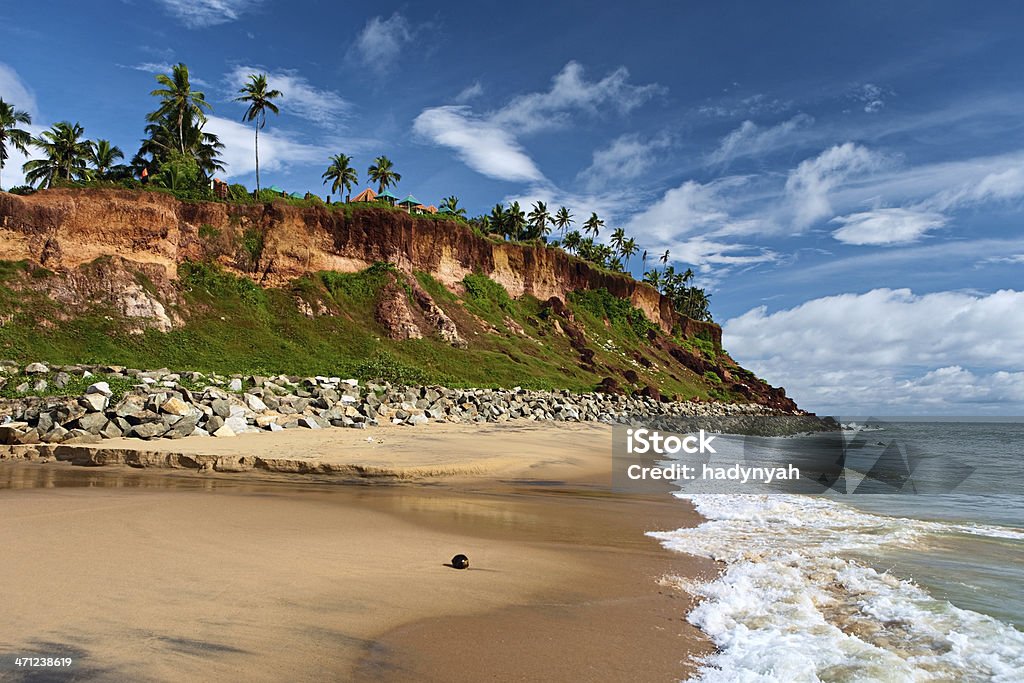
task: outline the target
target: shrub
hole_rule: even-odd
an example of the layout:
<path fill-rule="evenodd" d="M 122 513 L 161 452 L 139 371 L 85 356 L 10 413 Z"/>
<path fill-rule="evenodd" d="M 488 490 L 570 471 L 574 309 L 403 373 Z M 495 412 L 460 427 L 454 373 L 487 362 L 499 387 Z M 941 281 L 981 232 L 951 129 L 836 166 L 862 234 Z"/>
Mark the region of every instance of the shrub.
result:
<path fill-rule="evenodd" d="M 355 369 L 355 374 L 358 379 L 383 381 L 401 385 L 420 385 L 429 383 L 430 378 L 424 371 L 407 365 L 399 361 L 389 354 L 383 353 L 359 364 Z"/>
<path fill-rule="evenodd" d="M 613 327 L 641 338 L 645 337 L 650 330 L 656 330 L 658 326 L 648 320 L 642 311 L 635 307 L 628 301 L 612 295 L 607 289 L 602 288 L 594 290 L 577 290 L 569 294 L 569 299 L 574 305 L 578 306 L 600 320 L 608 320 Z"/>
<path fill-rule="evenodd" d="M 37 190 L 29 185 L 21 185 L 12 187 L 7 191 L 11 194 L 26 196 L 34 194 Z"/>
<path fill-rule="evenodd" d="M 470 299 L 481 304 L 490 304 L 504 310 L 509 310 L 511 306 L 511 299 L 505 288 L 482 273 L 475 273 L 465 276 L 462 282 Z"/>

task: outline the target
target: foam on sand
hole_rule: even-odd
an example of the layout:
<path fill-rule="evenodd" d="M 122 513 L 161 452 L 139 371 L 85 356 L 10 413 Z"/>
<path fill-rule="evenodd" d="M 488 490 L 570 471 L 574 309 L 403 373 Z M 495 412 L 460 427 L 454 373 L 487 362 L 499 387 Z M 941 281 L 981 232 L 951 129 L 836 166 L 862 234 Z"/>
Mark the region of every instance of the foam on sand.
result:
<path fill-rule="evenodd" d="M 709 682 L 758 681 L 1024 681 L 1024 633 L 994 618 L 940 601 L 913 583 L 863 565 L 846 555 L 883 546 L 909 548 L 926 542 L 930 534 L 967 533 L 1006 538 L 1020 535 L 1013 530 L 979 525 L 961 526 L 868 514 L 824 499 L 795 496 L 677 495 L 690 499 L 707 521 L 695 528 L 649 534 L 671 550 L 725 561 L 727 569 L 710 584 L 666 579 L 702 599 L 687 619 L 708 634 L 718 648 L 692 680 Z"/>

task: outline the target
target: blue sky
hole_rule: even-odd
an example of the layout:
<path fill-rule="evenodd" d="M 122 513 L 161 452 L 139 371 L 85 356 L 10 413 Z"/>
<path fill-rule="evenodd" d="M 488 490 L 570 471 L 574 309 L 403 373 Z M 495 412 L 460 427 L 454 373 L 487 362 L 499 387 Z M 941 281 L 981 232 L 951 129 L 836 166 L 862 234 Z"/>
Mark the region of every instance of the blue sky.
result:
<path fill-rule="evenodd" d="M 320 178 L 329 154 L 352 154 L 361 177 L 376 154 L 387 154 L 404 177 L 398 190 L 430 203 L 455 193 L 474 215 L 500 201 L 545 199 L 554 208 L 565 203 L 581 219 L 596 210 L 611 228 L 622 226 L 653 254 L 669 249 L 677 267 L 692 267 L 713 294 L 712 307 L 732 355 L 774 383 L 785 385 L 802 405 L 823 412 L 1019 414 L 1024 407 L 1024 257 L 1021 211 L 1024 194 L 1024 49 L 1018 39 L 1024 11 L 1013 3 L 987 3 L 983 13 L 967 3 L 705 3 L 461 2 L 339 7 L 334 4 L 264 0 L 110 0 L 99 13 L 95 3 L 36 2 L 6 13 L 0 32 L 0 97 L 32 113 L 38 127 L 64 119 L 81 122 L 90 138 L 109 138 L 130 154 L 138 147 L 156 73 L 184 60 L 215 109 L 209 127 L 223 137 L 232 179 L 252 185 L 251 129 L 240 122 L 243 106 L 230 100 L 250 71 L 265 71 L 286 97 L 260 139 L 264 184 L 324 192 Z M 21 159 L 13 158 L 3 172 L 4 187 L 16 184 Z"/>

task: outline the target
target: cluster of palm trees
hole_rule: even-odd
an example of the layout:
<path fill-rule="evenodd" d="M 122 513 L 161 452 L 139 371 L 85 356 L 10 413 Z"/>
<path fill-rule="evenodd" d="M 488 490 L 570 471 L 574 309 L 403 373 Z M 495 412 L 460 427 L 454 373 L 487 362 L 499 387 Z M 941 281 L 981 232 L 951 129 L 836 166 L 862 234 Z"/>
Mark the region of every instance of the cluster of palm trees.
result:
<path fill-rule="evenodd" d="M 28 131 L 17 127 L 31 125 L 31 116 L 0 99 L 0 173 L 9 157 L 8 146 L 28 155 L 30 146 L 40 150 L 42 158 L 28 161 L 22 166 L 28 183 L 50 188 L 57 181 L 99 180 L 129 177 L 131 171 L 125 166 L 116 163 L 125 157 L 120 148 L 103 139 L 92 141 L 84 138 L 84 130 L 79 123 L 59 122 L 37 136 L 32 136 Z"/>
<path fill-rule="evenodd" d="M 694 275 L 693 271 L 688 268 L 683 272 L 677 272 L 673 266 L 667 265 L 670 258 L 670 253 L 668 249 L 658 259 L 663 266 L 660 272 L 655 268 L 644 273 L 643 278 L 644 282 L 651 285 L 672 301 L 673 307 L 676 312 L 689 318 L 702 321 L 712 321 L 710 310 L 710 297 L 703 288 L 696 287 L 693 283 Z"/>
<path fill-rule="evenodd" d="M 357 172 L 352 165 L 352 157 L 342 153 L 330 157 L 330 164 L 322 176 L 325 185 L 331 183 L 330 189 L 331 193 L 338 193 L 341 198 L 350 193 L 353 187 L 359 184 Z M 393 162 L 387 156 L 378 156 L 368 168 L 367 175 L 371 182 L 377 183 L 379 193 L 401 181 L 402 176 L 394 168 Z"/>

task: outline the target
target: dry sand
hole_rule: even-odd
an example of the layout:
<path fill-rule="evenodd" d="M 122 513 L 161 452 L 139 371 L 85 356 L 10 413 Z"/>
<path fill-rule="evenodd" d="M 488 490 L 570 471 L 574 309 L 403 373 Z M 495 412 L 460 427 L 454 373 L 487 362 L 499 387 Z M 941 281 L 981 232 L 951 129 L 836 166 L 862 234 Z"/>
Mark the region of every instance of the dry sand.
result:
<path fill-rule="evenodd" d="M 412 429 L 334 430 L 295 432 L 207 441 L 201 448 L 277 449 L 291 456 L 358 459 L 420 474 L 418 483 L 343 486 L 322 478 L 73 467 L 65 463 L 0 463 L 0 680 L 19 680 L 9 661 L 16 655 L 72 656 L 77 680 L 453 680 L 678 680 L 690 671 L 689 655 L 709 652 L 709 644 L 685 620 L 687 597 L 657 584 L 660 575 L 714 573 L 711 563 L 667 553 L 642 532 L 695 524 L 697 516 L 678 500 L 610 494 L 610 429 L 600 426 L 430 426 Z M 472 568 L 462 572 L 443 565 L 458 551 L 470 555 Z M 461 475 L 424 478 L 427 470 Z"/>

